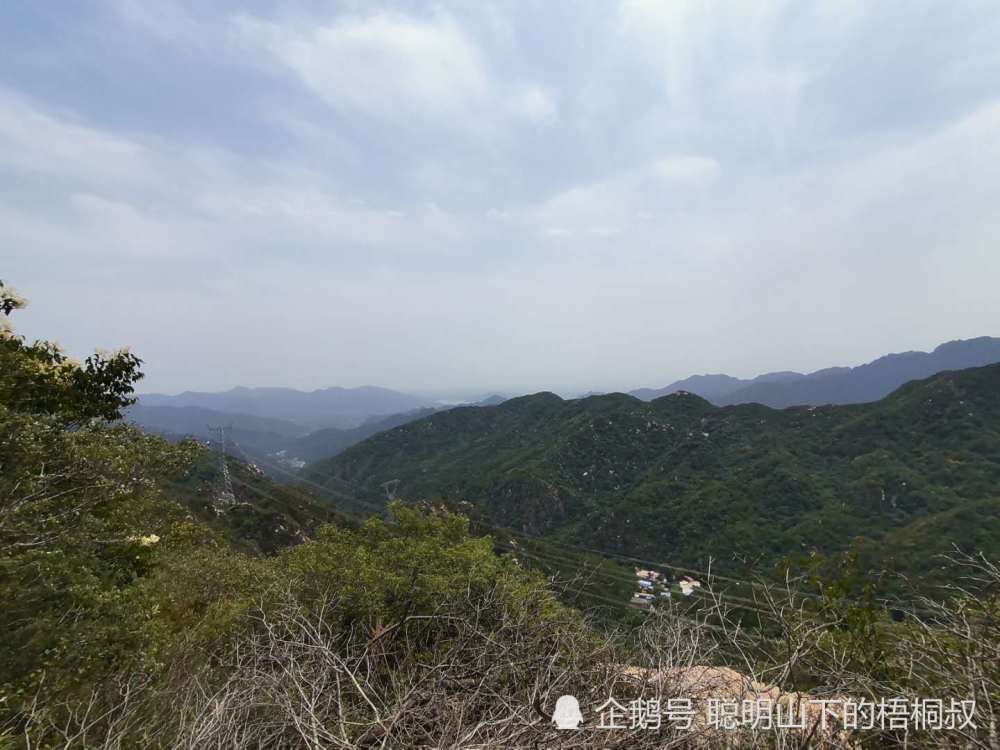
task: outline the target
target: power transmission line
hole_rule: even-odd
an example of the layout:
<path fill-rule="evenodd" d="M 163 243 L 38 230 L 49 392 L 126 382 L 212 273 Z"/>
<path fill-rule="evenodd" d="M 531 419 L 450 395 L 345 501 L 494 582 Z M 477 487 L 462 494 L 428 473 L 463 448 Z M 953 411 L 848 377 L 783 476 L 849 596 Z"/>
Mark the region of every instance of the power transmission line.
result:
<path fill-rule="evenodd" d="M 208 430 L 219 433 L 221 472 L 223 489 L 217 497 L 217 504 L 225 506 L 231 506 L 236 504 L 236 499 L 233 491 L 231 478 L 227 460 L 226 435 L 227 429 L 231 430 L 232 425 L 227 426 L 220 426 L 216 427 L 208 426 Z"/>

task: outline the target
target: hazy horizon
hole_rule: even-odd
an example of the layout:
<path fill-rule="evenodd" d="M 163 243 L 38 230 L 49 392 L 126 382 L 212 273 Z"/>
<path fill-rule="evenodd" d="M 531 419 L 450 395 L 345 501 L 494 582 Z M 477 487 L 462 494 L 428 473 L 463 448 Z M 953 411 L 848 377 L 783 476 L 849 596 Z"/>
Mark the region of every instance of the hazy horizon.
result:
<path fill-rule="evenodd" d="M 614 2 L 579 5 L 318 2 L 86 0 L 71 7 L 11 2 L 0 8 L 0 193 L 1 276 L 32 303 L 11 321 L 27 337 L 55 338 L 77 357 L 93 346 L 130 346 L 146 363 L 141 392 L 222 391 L 241 384 L 301 388 L 376 385 L 416 394 L 571 393 L 658 387 L 699 372 L 751 377 L 766 372 L 861 364 L 888 353 L 930 349 L 949 340 L 1000 334 L 1000 54 L 1000 15 L 987 3 Z"/>
<path fill-rule="evenodd" d="M 644 388 L 658 389 L 692 376 L 725 375 L 749 381 L 757 376 L 780 372 L 796 372 L 806 375 L 832 367 L 855 367 L 869 363 L 884 356 L 912 352 L 930 352 L 945 342 L 939 342 L 922 349 L 917 349 L 883 352 L 861 361 L 829 364 L 823 367 L 806 369 L 791 367 L 779 367 L 759 372 L 745 373 L 689 370 L 684 374 L 653 384 L 624 385 L 601 387 L 574 387 L 566 388 L 541 386 L 518 389 L 479 387 L 472 385 L 448 389 L 422 389 L 403 386 L 390 386 L 380 383 L 362 383 L 346 385 L 336 383 L 318 387 L 296 388 L 278 383 L 249 384 L 240 383 L 206 392 L 224 392 L 237 388 L 289 388 L 306 392 L 335 388 L 350 389 L 368 387 L 380 387 L 437 401 L 443 404 L 453 403 L 458 404 L 499 395 L 506 397 L 514 397 L 542 392 L 552 392 L 564 398 L 578 397 L 589 392 L 604 393 L 626 393 Z M 144 381 L 139 381 L 138 395 L 178 395 L 186 391 L 205 392 L 200 389 L 185 388 L 178 391 L 155 391 L 142 387 Z M 973 336 L 966 340 L 982 337 Z"/>

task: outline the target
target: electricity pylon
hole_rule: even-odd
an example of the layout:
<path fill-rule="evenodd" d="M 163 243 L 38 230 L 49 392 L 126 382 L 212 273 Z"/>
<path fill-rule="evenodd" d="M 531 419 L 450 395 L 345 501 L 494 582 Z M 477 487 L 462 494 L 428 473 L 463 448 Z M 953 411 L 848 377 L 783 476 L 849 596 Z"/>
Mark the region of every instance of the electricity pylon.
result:
<path fill-rule="evenodd" d="M 210 430 L 219 434 L 221 469 L 223 484 L 223 490 L 217 498 L 217 504 L 224 505 L 236 505 L 236 500 L 232 487 L 232 483 L 227 460 L 226 439 L 226 433 L 228 429 L 231 429 L 232 425 L 227 426 L 209 427 Z"/>

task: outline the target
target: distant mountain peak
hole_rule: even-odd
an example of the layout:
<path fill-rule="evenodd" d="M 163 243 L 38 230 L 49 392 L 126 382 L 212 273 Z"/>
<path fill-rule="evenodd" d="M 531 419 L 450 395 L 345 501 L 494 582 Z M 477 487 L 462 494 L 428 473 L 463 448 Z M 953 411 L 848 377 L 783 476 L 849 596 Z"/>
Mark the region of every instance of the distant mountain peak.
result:
<path fill-rule="evenodd" d="M 855 367 L 828 368 L 787 383 L 752 383 L 729 394 L 717 402 L 723 405 L 754 402 L 778 408 L 796 405 L 811 405 L 865 403 L 880 400 L 909 381 L 927 378 L 944 371 L 966 369 L 1000 363 L 1000 338 L 984 337 L 952 341 L 938 346 L 930 352 L 908 351 L 884 355 L 868 363 Z"/>
<path fill-rule="evenodd" d="M 950 341 L 939 345 L 932 352 L 906 351 L 884 355 L 868 363 L 855 367 L 829 367 L 808 374 L 792 371 L 781 371 L 766 373 L 747 380 L 723 374 L 694 375 L 659 389 L 646 388 L 630 391 L 632 395 L 647 402 L 682 390 L 694 393 L 716 404 L 759 403 L 777 408 L 795 405 L 813 405 L 857 403 L 878 400 L 910 380 L 925 378 L 946 370 L 956 370 L 982 366 L 1000 362 L 1000 338 L 982 336 L 970 339 Z"/>
<path fill-rule="evenodd" d="M 536 393 L 516 397 L 506 400 L 502 405 L 506 407 L 514 407 L 529 403 L 561 403 L 565 400 L 555 393 L 548 391 L 541 391 Z"/>
<path fill-rule="evenodd" d="M 806 377 L 806 375 L 802 373 L 794 371 L 776 371 L 759 375 L 752 379 L 753 382 L 791 382 Z"/>

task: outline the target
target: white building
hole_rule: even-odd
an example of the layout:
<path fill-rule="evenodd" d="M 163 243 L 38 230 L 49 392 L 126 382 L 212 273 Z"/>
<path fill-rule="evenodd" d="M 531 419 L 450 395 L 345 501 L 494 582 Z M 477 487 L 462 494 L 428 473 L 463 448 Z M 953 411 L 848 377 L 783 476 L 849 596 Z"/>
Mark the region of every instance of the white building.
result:
<path fill-rule="evenodd" d="M 681 593 L 685 596 L 690 596 L 696 588 L 700 588 L 701 586 L 700 582 L 690 578 L 686 577 L 679 581 L 679 585 L 681 589 Z"/>

